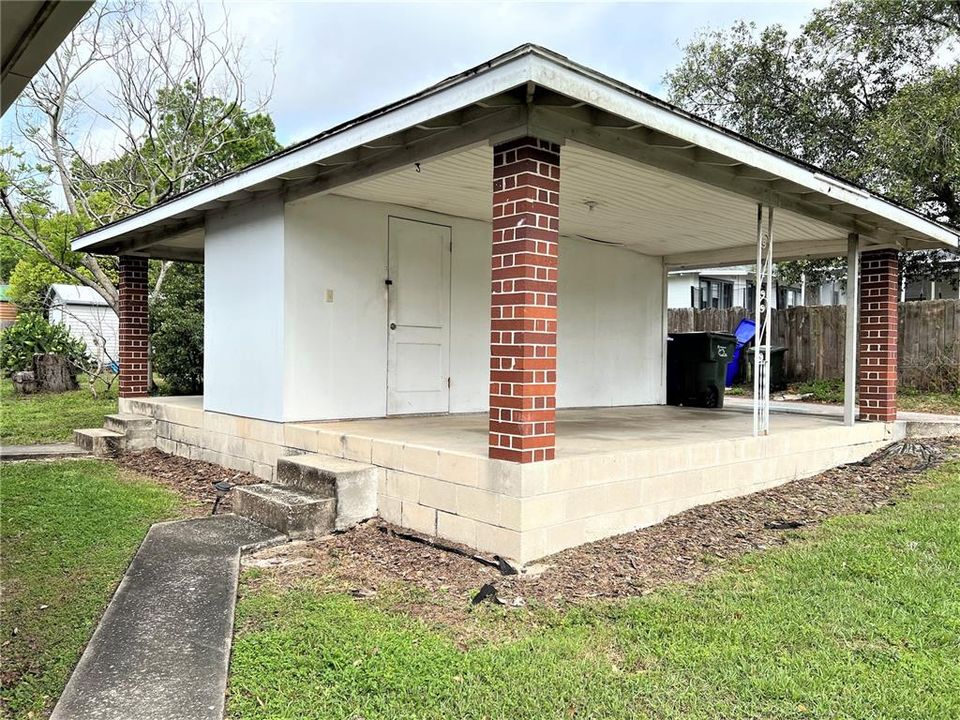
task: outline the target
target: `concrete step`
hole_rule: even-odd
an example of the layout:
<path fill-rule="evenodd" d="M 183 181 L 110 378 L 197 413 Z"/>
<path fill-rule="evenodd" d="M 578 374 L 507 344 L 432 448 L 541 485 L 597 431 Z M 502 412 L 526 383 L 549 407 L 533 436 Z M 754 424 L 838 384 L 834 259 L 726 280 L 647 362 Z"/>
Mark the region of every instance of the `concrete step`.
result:
<path fill-rule="evenodd" d="M 373 465 L 320 454 L 308 454 L 280 458 L 277 463 L 277 482 L 281 484 L 336 500 L 336 529 L 341 530 L 376 515 L 378 508 L 377 496 L 380 482 L 385 473 L 384 469 Z"/>
<path fill-rule="evenodd" d="M 156 421 L 152 417 L 129 413 L 118 413 L 105 416 L 104 428 L 121 434 L 125 437 L 121 442 L 121 446 L 127 450 L 142 450 L 156 446 Z"/>
<path fill-rule="evenodd" d="M 67 457 L 85 457 L 88 452 L 72 443 L 56 443 L 52 444 L 28 445 L 0 445 L 0 462 L 32 460 L 55 459 Z"/>
<path fill-rule="evenodd" d="M 334 498 L 324 497 L 292 487 L 272 484 L 256 484 L 234 487 L 233 509 L 235 513 L 293 538 L 306 538 L 317 537 L 330 533 L 335 527 L 336 502 Z"/>
<path fill-rule="evenodd" d="M 113 454 L 121 450 L 124 436 L 120 433 L 102 428 L 91 428 L 87 429 L 78 429 L 74 431 L 74 441 L 77 446 L 96 455 L 104 456 Z"/>

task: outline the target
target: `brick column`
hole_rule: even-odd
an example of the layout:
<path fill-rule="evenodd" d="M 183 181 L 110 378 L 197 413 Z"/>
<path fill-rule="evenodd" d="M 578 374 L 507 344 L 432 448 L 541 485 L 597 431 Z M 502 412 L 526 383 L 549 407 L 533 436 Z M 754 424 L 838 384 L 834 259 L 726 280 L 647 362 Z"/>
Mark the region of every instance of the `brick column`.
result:
<path fill-rule="evenodd" d="M 148 394 L 149 342 L 147 274 L 148 260 L 140 257 L 120 256 L 119 261 L 119 333 L 120 397 L 143 397 Z"/>
<path fill-rule="evenodd" d="M 534 138 L 524 138 L 496 146 L 494 152 L 490 391 L 489 457 L 523 463 L 554 459 L 555 451 L 558 226 L 559 222 L 559 145 Z"/>
<path fill-rule="evenodd" d="M 896 250 L 876 250 L 862 253 L 860 282 L 859 385 L 859 397 L 860 419 L 868 421 L 892 421 L 896 419 L 897 358 L 899 279 L 898 254 Z"/>

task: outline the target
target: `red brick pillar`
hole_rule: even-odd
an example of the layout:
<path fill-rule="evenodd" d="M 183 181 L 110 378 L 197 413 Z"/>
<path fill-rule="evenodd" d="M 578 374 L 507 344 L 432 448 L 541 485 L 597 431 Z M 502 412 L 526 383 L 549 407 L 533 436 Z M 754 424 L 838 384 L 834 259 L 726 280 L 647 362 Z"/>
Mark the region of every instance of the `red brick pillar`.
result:
<path fill-rule="evenodd" d="M 489 457 L 522 463 L 554 459 L 555 451 L 558 226 L 559 222 L 559 145 L 534 138 L 524 138 L 495 146 L 494 152 L 490 394 Z"/>
<path fill-rule="evenodd" d="M 148 261 L 145 257 L 119 256 L 119 333 L 120 397 L 142 397 L 148 394 L 149 343 L 147 273 Z"/>
<path fill-rule="evenodd" d="M 892 421 L 896 419 L 897 359 L 899 277 L 898 254 L 896 250 L 876 250 L 862 253 L 861 259 L 860 295 L 859 380 L 859 399 L 860 419 L 868 421 Z"/>

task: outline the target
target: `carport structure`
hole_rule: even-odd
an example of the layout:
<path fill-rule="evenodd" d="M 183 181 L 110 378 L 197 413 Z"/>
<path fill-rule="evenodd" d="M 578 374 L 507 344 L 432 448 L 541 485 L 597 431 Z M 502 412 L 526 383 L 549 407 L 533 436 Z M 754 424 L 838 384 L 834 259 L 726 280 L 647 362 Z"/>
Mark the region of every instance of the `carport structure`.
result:
<path fill-rule="evenodd" d="M 673 472 L 641 461 L 640 446 L 618 445 L 606 471 L 587 472 L 582 483 L 559 479 L 574 459 L 557 452 L 557 408 L 594 408 L 598 418 L 612 409 L 665 403 L 666 273 L 670 269 L 752 263 L 763 245 L 766 261 L 847 255 L 854 284 L 860 283 L 858 312 L 848 313 L 847 412 L 843 452 L 770 474 L 771 483 L 868 451 L 889 436 L 889 426 L 853 429 L 857 379 L 860 420 L 890 423 L 895 417 L 898 250 L 957 248 L 957 233 L 861 188 L 764 147 L 540 47 L 526 45 L 380 110 L 346 123 L 232 175 L 79 238 L 73 249 L 118 254 L 121 262 L 121 394 L 129 408 L 146 413 L 146 258 L 167 258 L 206 263 L 205 393 L 200 407 L 189 408 L 200 452 L 225 454 L 206 438 L 207 416 L 220 418 L 214 434 L 243 436 L 233 420 L 295 428 L 272 444 L 280 448 L 351 456 L 349 437 L 362 459 L 388 469 L 380 510 L 402 525 L 422 524 L 440 535 L 441 516 L 470 517 L 420 485 L 410 498 L 389 493 L 390 471 L 467 487 L 452 469 L 442 478 L 443 435 L 405 435 L 382 440 L 401 444 L 392 459 L 374 458 L 377 427 L 351 432 L 345 420 L 433 414 L 486 413 L 485 471 L 518 480 L 521 505 L 516 520 L 476 521 L 514 532 L 510 545 L 481 542 L 474 527 L 472 543 L 526 560 L 590 537 L 589 533 L 522 545 L 542 496 L 592 487 Z M 638 500 L 623 500 L 616 521 L 600 523 L 607 534 L 659 519 L 678 508 L 667 493 L 658 512 L 630 513 Z M 736 485 L 731 463 L 778 459 L 764 437 L 728 459 L 724 492 L 747 491 L 763 478 Z M 400 458 L 405 447 L 425 449 L 441 458 L 416 472 Z M 433 511 L 432 521 L 406 521 L 402 504 Z M 230 288 L 255 284 L 263 290 L 256 298 L 240 298 Z M 809 434 L 790 454 L 817 450 Z M 320 440 L 288 442 L 306 427 Z M 484 492 L 509 496 L 504 487 L 491 485 Z M 684 497 L 709 498 L 716 488 Z"/>

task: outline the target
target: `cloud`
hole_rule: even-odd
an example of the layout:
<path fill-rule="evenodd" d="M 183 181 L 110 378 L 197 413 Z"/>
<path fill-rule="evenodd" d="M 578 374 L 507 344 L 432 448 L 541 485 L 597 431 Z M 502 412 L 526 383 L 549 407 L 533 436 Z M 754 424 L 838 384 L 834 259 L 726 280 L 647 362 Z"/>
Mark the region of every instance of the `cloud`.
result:
<path fill-rule="evenodd" d="M 640 88 L 660 94 L 663 74 L 680 60 L 680 46 L 704 26 L 724 27 L 741 18 L 762 24 L 778 22 L 795 29 L 818 3 L 464 3 L 358 3 L 258 2 L 227 5 L 232 31 L 244 40 L 248 50 L 251 90 L 268 89 L 274 76 L 269 59 L 277 52 L 274 93 L 269 107 L 283 144 L 300 140 L 421 89 L 526 42 L 537 43 Z M 215 16 L 222 6 L 210 4 L 205 11 Z"/>

